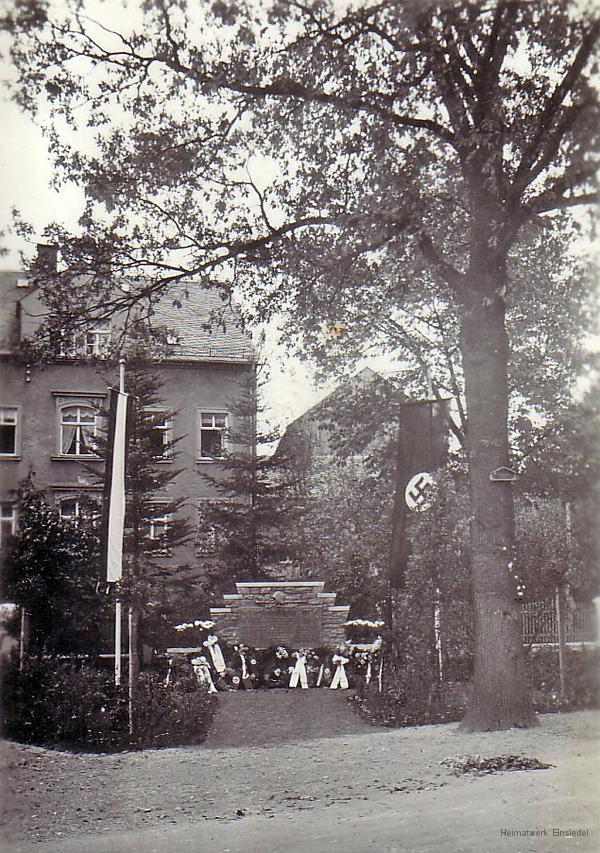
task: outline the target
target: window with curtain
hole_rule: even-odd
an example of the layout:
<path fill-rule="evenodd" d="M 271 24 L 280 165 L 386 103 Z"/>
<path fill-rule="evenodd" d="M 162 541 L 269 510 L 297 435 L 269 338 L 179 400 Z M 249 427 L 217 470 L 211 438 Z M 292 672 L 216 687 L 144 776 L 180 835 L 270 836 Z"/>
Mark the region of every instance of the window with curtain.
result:
<path fill-rule="evenodd" d="M 61 411 L 61 425 L 60 448 L 62 454 L 69 456 L 81 456 L 96 455 L 95 444 L 98 422 L 98 415 L 95 409 L 90 406 L 80 405 L 64 406 Z"/>

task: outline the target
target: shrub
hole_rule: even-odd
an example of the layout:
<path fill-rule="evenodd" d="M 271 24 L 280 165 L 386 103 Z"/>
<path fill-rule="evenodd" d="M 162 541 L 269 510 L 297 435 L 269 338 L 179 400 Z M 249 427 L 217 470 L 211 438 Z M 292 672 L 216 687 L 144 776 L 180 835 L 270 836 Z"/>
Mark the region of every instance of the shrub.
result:
<path fill-rule="evenodd" d="M 420 681 L 405 669 L 388 670 L 384 684 L 384 692 L 378 693 L 373 684 L 366 690 L 359 687 L 356 696 L 351 700 L 359 712 L 370 721 L 390 727 L 397 727 L 460 720 L 464 714 L 470 686 L 466 681 L 446 682 L 438 689 L 431 678 L 423 677 Z M 527 670 L 531 685 L 535 711 L 542 712 L 597 707 L 600 697 L 600 651 L 591 648 L 567 649 L 566 662 L 568 697 L 562 699 L 560 695 L 560 679 L 557 648 L 550 647 L 532 650 L 527 656 Z"/>
<path fill-rule="evenodd" d="M 532 649 L 527 656 L 527 669 L 532 690 L 534 706 L 538 711 L 546 711 L 592 707 L 597 707 L 600 699 L 600 650 L 581 646 L 581 648 L 567 648 L 565 662 L 567 695 L 567 699 L 560 697 L 560 674 L 557 647 L 551 647 Z"/>
<path fill-rule="evenodd" d="M 206 738 L 215 707 L 215 698 L 195 684 L 192 690 L 184 684 L 173 683 L 166 687 L 161 677 L 160 681 L 155 673 L 143 673 L 140 678 L 137 701 L 136 731 L 131 743 L 140 747 L 174 745 L 200 743 Z"/>
<path fill-rule="evenodd" d="M 166 686 L 156 673 L 144 673 L 140 680 L 134 735 L 130 735 L 128 729 L 128 701 L 127 686 L 115 686 L 112 673 L 82 663 L 51 660 L 30 660 L 22 674 L 14 670 L 6 673 L 4 686 L 3 729 L 5 735 L 23 742 L 73 746 L 107 751 L 202 742 L 206 736 L 214 706 L 212 698 L 199 687 L 190 692 L 177 685 Z"/>

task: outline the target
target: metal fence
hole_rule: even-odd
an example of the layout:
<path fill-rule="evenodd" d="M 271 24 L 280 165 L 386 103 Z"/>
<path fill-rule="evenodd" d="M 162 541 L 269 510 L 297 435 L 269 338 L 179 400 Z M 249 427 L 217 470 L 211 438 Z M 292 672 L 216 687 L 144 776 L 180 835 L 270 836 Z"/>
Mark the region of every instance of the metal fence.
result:
<path fill-rule="evenodd" d="M 527 644 L 547 644 L 558 643 L 558 629 L 555 598 L 546 600 L 523 603 L 522 621 L 523 631 L 523 642 Z M 575 605 L 565 604 L 565 618 L 566 642 L 573 643 L 593 642 L 598 640 L 595 609 L 593 605 Z"/>

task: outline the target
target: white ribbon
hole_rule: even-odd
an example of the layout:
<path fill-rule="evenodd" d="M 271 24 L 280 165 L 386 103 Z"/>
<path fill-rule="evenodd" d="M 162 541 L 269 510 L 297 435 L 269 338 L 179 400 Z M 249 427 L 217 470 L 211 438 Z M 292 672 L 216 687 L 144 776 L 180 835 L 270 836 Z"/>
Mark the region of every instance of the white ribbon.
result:
<path fill-rule="evenodd" d="M 213 682 L 208 662 L 205 658 L 193 658 L 192 663 L 198 682 L 203 685 L 208 687 L 208 693 L 216 693 L 217 690 Z"/>
<path fill-rule="evenodd" d="M 372 669 L 371 660 L 369 660 L 368 663 L 365 678 L 365 683 L 369 685 L 372 675 Z"/>
<path fill-rule="evenodd" d="M 324 664 L 321 664 L 319 670 L 317 678 L 316 685 L 318 687 L 320 687 L 323 679 L 324 671 Z"/>
<path fill-rule="evenodd" d="M 215 635 L 209 635 L 203 643 L 210 653 L 215 670 L 219 675 L 225 671 L 226 667 L 223 655 L 218 642 L 218 637 Z"/>
<path fill-rule="evenodd" d="M 301 689 L 307 689 L 308 687 L 306 664 L 306 655 L 299 655 L 291 675 L 289 685 L 290 688 L 295 688 L 300 681 Z"/>
<path fill-rule="evenodd" d="M 241 660 L 242 668 L 242 679 L 248 678 L 248 673 L 245 655 L 243 651 L 238 650 L 238 654 Z"/>
<path fill-rule="evenodd" d="M 329 689 L 348 689 L 349 686 L 347 676 L 345 670 L 345 664 L 349 662 L 349 658 L 346 658 L 340 655 L 333 655 L 332 662 L 337 666 Z"/>

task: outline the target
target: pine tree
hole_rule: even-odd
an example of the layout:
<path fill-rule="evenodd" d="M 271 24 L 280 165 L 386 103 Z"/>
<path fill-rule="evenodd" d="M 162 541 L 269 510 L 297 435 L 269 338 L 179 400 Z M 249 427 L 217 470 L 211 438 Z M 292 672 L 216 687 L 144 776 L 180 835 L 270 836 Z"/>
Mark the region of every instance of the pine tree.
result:
<path fill-rule="evenodd" d="M 29 630 L 28 651 L 32 654 L 93 654 L 99 651 L 108 614 L 106 598 L 97 594 L 97 569 L 99 557 L 99 534 L 95 522 L 97 507 L 88 502 L 88 514 L 75 523 L 61 519 L 58 511 L 47 503 L 44 493 L 35 487 L 33 475 L 29 475 L 19 486 L 19 529 L 8 550 L 4 564 L 6 597 L 25 609 L 28 616 Z"/>
<path fill-rule="evenodd" d="M 124 605 L 132 609 L 134 644 L 137 650 L 138 639 L 152 647 L 160 647 L 184 599 L 189 596 L 193 583 L 192 568 L 186 564 L 173 565 L 178 547 L 187 543 L 193 535 L 189 522 L 178 514 L 185 502 L 185 497 L 173 498 L 168 495 L 167 488 L 182 470 L 161 464 L 161 460 L 174 458 L 179 437 L 173 437 L 165 425 L 173 420 L 175 413 L 165 408 L 161 396 L 162 380 L 157 370 L 162 351 L 142 324 L 132 324 L 126 344 L 125 390 L 133 399 L 133 414 L 130 425 L 127 449 L 125 526 L 123 549 L 123 577 L 118 586 L 118 594 Z M 105 438 L 98 441 L 98 453 L 104 456 Z M 137 652 L 132 677 L 136 681 L 139 664 Z"/>
<path fill-rule="evenodd" d="M 272 455 L 257 452 L 257 447 L 271 444 L 276 438 L 276 433 L 268 429 L 257 431 L 257 419 L 264 415 L 265 409 L 259 401 L 263 380 L 256 364 L 241 384 L 239 396 L 229 404 L 236 425 L 228 431 L 228 449 L 220 460 L 220 470 L 218 475 L 202 472 L 202 476 L 219 492 L 219 499 L 207 502 L 199 533 L 200 544 L 214 559 L 207 561 L 206 572 L 211 581 L 213 595 L 235 580 L 266 578 L 280 573 L 279 563 L 291 555 L 285 532 L 295 505 L 295 496 L 290 472 Z"/>

